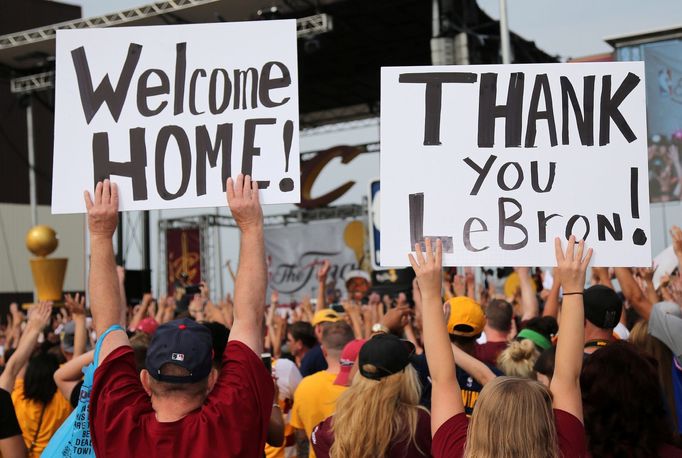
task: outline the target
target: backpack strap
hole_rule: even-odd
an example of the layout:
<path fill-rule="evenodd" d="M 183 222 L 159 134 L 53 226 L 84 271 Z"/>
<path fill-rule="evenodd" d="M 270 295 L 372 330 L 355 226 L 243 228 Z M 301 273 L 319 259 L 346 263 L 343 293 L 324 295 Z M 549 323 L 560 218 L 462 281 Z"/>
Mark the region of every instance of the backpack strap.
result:
<path fill-rule="evenodd" d="M 106 337 L 110 332 L 119 330 L 124 331 L 123 327 L 117 324 L 110 327 L 98 338 L 96 343 L 93 364 L 95 368 L 98 366 L 99 361 L 99 357 L 101 346 L 103 342 Z"/>

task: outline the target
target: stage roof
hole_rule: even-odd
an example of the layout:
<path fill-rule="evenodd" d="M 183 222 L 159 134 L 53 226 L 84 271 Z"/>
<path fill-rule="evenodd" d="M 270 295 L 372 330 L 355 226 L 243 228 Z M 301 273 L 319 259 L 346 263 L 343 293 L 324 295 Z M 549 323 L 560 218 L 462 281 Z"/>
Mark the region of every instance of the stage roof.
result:
<path fill-rule="evenodd" d="M 274 0 L 278 10 L 275 17 L 300 19 L 322 14 L 329 17 L 333 25 L 333 31 L 319 34 L 302 33 L 299 20 L 299 74 L 301 125 L 308 126 L 378 115 L 380 67 L 388 66 L 431 65 L 432 14 L 433 2 L 425 0 Z M 45 27 L 0 36 L 0 63 L 6 76 L 20 76 L 52 69 L 55 49 L 55 30 L 62 28 L 76 28 L 201 23 L 260 19 L 256 12 L 261 8 L 270 10 L 273 0 L 171 0 L 101 16 L 60 23 Z M 471 63 L 498 63 L 499 26 L 479 8 L 474 0 L 439 0 L 441 11 L 441 33 L 451 36 L 462 31 L 467 33 Z M 512 45 L 515 63 L 556 62 L 556 58 L 541 51 L 533 44 L 512 33 Z"/>

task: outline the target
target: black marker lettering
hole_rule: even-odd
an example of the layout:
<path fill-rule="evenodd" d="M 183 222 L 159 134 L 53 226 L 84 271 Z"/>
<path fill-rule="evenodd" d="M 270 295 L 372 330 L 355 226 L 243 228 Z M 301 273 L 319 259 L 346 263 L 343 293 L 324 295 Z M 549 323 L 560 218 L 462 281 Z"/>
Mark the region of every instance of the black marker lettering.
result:
<path fill-rule="evenodd" d="M 517 250 L 526 246 L 528 242 L 528 231 L 524 226 L 516 222 L 521 218 L 523 212 L 521 204 L 516 200 L 512 198 L 499 198 L 498 201 L 499 228 L 498 237 L 500 247 L 504 250 Z M 519 229 L 524 236 L 522 241 L 515 243 L 506 243 L 505 234 L 507 226 L 508 227 Z M 505 203 L 509 203 L 515 206 L 517 210 L 513 215 L 507 216 L 505 208 Z"/>
<path fill-rule="evenodd" d="M 95 184 L 113 175 L 117 176 L 130 177 L 132 182 L 133 194 L 133 200 L 147 200 L 147 191 L 146 174 L 147 158 L 145 140 L 145 128 L 132 128 L 129 132 L 131 156 L 131 160 L 127 162 L 119 162 L 111 161 L 109 155 L 109 144 L 107 132 L 98 132 L 93 135 L 93 164 L 94 180 Z"/>
<path fill-rule="evenodd" d="M 535 143 L 537 127 L 537 121 L 540 119 L 547 119 L 551 147 L 557 145 L 557 137 L 550 86 L 548 78 L 546 74 L 538 74 L 536 76 L 530 102 L 526 129 L 525 148 L 535 147 Z M 539 104 L 541 93 L 544 97 L 545 109 L 539 112 Z"/>
<path fill-rule="evenodd" d="M 255 146 L 254 144 L 256 129 L 257 125 L 271 125 L 276 123 L 276 118 L 258 118 L 256 119 L 247 119 L 244 124 L 244 138 L 242 162 L 241 172 L 245 175 L 252 175 L 253 161 L 253 156 L 260 156 L 260 148 Z"/>
<path fill-rule="evenodd" d="M 117 123 L 120 116 L 134 72 L 141 54 L 142 46 L 131 42 L 115 91 L 111 85 L 109 75 L 105 75 L 96 90 L 93 90 L 93 84 L 86 54 L 82 46 L 71 51 L 72 59 L 77 78 L 82 107 L 87 123 L 89 124 L 103 103 L 106 103 L 113 118 Z"/>
<path fill-rule="evenodd" d="M 290 97 L 283 98 L 280 102 L 276 102 L 271 99 L 270 92 L 271 90 L 279 88 L 287 87 L 291 85 L 291 78 L 289 70 L 283 63 L 274 61 L 275 62 L 267 62 L 262 68 L 259 83 L 259 98 L 261 103 L 264 107 L 271 108 L 283 105 L 289 101 Z M 276 78 L 272 78 L 270 74 L 274 66 L 276 67 L 282 72 L 282 77 Z"/>
<path fill-rule="evenodd" d="M 580 108 L 575 91 L 569 79 L 564 76 L 560 77 L 562 100 L 562 145 L 569 145 L 569 115 L 568 117 L 569 99 L 573 111 L 580 139 L 583 146 L 594 146 L 594 97 L 595 75 L 584 76 L 583 82 L 583 109 Z"/>
<path fill-rule="evenodd" d="M 505 147 L 521 147 L 522 118 L 524 76 L 522 72 L 511 73 L 508 90 L 506 105 L 496 105 L 497 91 L 497 73 L 482 73 L 479 91 L 478 136 L 478 146 L 482 148 L 490 148 L 494 146 L 495 140 L 495 123 L 497 118 L 505 118 Z"/>
<path fill-rule="evenodd" d="M 143 116 L 148 117 L 159 114 L 169 103 L 165 100 L 161 102 L 156 109 L 150 109 L 148 105 L 150 97 L 163 94 L 169 94 L 170 90 L 170 84 L 168 76 L 161 69 L 149 69 L 142 73 L 138 81 L 137 96 L 137 105 L 139 113 Z M 149 86 L 149 78 L 151 75 L 155 75 L 160 79 L 160 84 L 156 86 Z"/>
<path fill-rule="evenodd" d="M 485 246 L 481 248 L 475 248 L 471 242 L 471 233 L 476 232 L 487 232 L 488 230 L 486 223 L 481 219 L 476 217 L 472 217 L 467 220 L 464 226 L 463 235 L 463 242 L 466 249 L 472 252 L 478 252 L 486 250 L 490 247 L 489 246 Z M 477 222 L 481 228 L 477 230 L 472 230 L 471 227 L 474 222 Z"/>
<path fill-rule="evenodd" d="M 399 75 L 399 83 L 408 83 L 425 84 L 425 113 L 424 136 L 423 145 L 440 145 L 440 126 L 442 95 L 442 85 L 445 83 L 473 83 L 477 81 L 477 76 L 475 73 L 453 72 L 445 73 L 405 73 Z"/>
<path fill-rule="evenodd" d="M 468 157 L 464 159 L 464 162 L 472 168 L 479 175 L 469 195 L 477 195 L 484 181 L 497 157 L 497 156 L 491 154 L 485 164 L 482 168 L 475 163 L 472 159 Z"/>
<path fill-rule="evenodd" d="M 159 132 L 157 139 L 155 153 L 155 172 L 157 192 L 162 199 L 167 200 L 173 200 L 184 195 L 188 187 L 191 171 L 191 152 L 188 138 L 184 130 L 178 126 L 170 125 L 172 126 L 164 126 Z M 174 137 L 177 143 L 181 161 L 181 183 L 178 189 L 175 193 L 170 193 L 167 189 L 165 183 L 165 158 L 170 137 Z"/>
<path fill-rule="evenodd" d="M 611 75 L 604 75 L 602 78 L 602 87 L 600 111 L 600 121 L 599 146 L 607 145 L 610 141 L 610 121 L 612 119 L 626 140 L 630 143 L 637 138 L 620 111 L 619 106 L 624 100 L 640 82 L 640 78 L 630 71 L 612 97 L 611 94 Z"/>
<path fill-rule="evenodd" d="M 505 191 L 509 191 L 518 189 L 521 185 L 524 177 L 521 165 L 515 162 L 507 162 L 500 167 L 497 177 L 497 181 L 498 185 L 501 189 Z M 509 187 L 504 180 L 506 171 L 512 165 L 516 170 L 517 176 L 517 180 L 515 184 Z"/>
<path fill-rule="evenodd" d="M 233 130 L 231 122 L 217 125 L 216 130 L 215 143 L 212 144 L 208 130 L 205 125 L 196 127 L 196 187 L 197 197 L 206 194 L 206 163 L 208 159 L 209 167 L 216 167 L 219 152 L 222 156 L 221 167 L 222 174 L 221 176 L 223 187 L 225 193 L 226 181 L 231 175 L 232 139 Z"/>

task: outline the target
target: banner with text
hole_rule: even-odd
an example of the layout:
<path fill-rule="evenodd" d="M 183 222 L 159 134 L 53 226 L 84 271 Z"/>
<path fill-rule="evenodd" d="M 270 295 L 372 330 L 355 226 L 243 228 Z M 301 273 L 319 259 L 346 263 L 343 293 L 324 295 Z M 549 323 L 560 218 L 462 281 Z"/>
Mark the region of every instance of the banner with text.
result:
<path fill-rule="evenodd" d="M 554 238 L 574 235 L 594 248 L 593 266 L 651 266 L 644 69 L 642 63 L 615 63 L 381 68 L 381 184 L 382 266 L 408 266 L 407 253 L 427 237 L 443 240 L 445 265 L 493 266 L 555 266 Z"/>
<path fill-rule="evenodd" d="M 52 213 L 84 213 L 83 190 L 93 190 L 96 182 L 108 177 L 119 185 L 121 210 L 137 210 L 226 206 L 225 180 L 244 172 L 260 182 L 262 203 L 296 203 L 300 201 L 299 169 L 297 48 L 295 20 L 73 30 L 59 30 L 57 34 L 55 122 Z"/>
<path fill-rule="evenodd" d="M 339 297 L 345 297 L 346 293 L 344 277 L 348 272 L 358 269 L 367 263 L 365 259 L 365 226 L 362 220 L 327 220 L 310 222 L 306 224 L 271 227 L 266 227 L 264 231 L 269 273 L 269 294 L 274 289 L 280 292 L 280 303 L 300 302 L 305 295 L 316 297 L 318 285 L 317 274 L 319 268 L 324 259 L 329 259 L 331 265 L 327 281 L 328 296 L 334 295 L 334 289 Z"/>

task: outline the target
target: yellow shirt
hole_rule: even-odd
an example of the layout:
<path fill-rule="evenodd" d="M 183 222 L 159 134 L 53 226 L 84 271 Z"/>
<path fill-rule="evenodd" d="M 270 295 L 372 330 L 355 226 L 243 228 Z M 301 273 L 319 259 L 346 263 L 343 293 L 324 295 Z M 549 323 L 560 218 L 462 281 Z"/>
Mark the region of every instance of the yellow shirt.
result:
<path fill-rule="evenodd" d="M 293 428 L 304 429 L 309 439 L 313 429 L 322 421 L 334 413 L 337 399 L 347 388 L 343 386 L 333 384 L 337 376 L 326 371 L 321 371 L 303 378 L 295 392 L 290 424 Z M 311 458 L 316 458 L 311 445 L 309 456 Z"/>
<path fill-rule="evenodd" d="M 33 452 L 30 456 L 39 457 L 53 435 L 69 415 L 72 409 L 68 400 L 57 390 L 52 399 L 45 409 Z M 12 399 L 15 409 L 18 421 L 23 433 L 23 438 L 25 442 L 27 450 L 30 448 L 36 434 L 40 420 L 42 405 L 38 402 L 24 398 L 24 379 L 17 379 L 12 394 Z"/>

